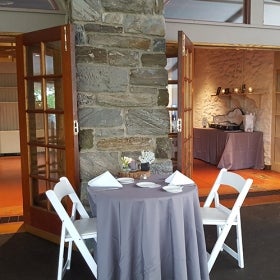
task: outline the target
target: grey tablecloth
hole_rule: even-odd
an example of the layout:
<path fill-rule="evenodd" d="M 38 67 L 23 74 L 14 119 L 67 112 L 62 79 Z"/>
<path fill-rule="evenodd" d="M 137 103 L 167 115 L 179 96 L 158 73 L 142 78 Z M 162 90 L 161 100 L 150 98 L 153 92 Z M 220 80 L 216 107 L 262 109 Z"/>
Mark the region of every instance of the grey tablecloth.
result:
<path fill-rule="evenodd" d="M 202 221 L 200 216 L 198 195 L 196 185 L 185 186 L 182 193 L 174 194 L 163 191 L 161 187 L 153 189 L 143 188 L 131 184 L 117 190 L 96 191 L 93 187 L 88 187 L 89 201 L 93 212 L 97 213 L 97 227 L 98 231 L 97 250 L 98 280 L 134 280 L 138 279 L 149 280 L 191 280 L 208 279 L 207 259 Z M 164 178 L 151 177 L 147 180 L 165 185 Z"/>
<path fill-rule="evenodd" d="M 230 132 L 211 128 L 207 129 L 203 128 L 194 128 L 194 158 L 200 159 L 215 165 L 219 168 L 227 168 L 228 170 L 247 169 L 245 168 L 264 169 L 264 156 L 263 137 L 263 133 L 258 131 L 252 132 Z"/>

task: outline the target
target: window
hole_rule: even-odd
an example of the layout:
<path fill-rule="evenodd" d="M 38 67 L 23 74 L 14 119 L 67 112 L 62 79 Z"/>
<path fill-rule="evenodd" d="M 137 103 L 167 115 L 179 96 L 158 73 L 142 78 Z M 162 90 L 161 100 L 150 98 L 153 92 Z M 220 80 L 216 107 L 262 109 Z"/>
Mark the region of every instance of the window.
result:
<path fill-rule="evenodd" d="M 165 18 L 174 19 L 196 20 L 207 21 L 225 22 L 234 23 L 243 23 L 243 0 L 237 0 L 232 1 L 223 0 L 225 1 L 217 0 L 165 0 L 165 7 L 164 14 Z"/>
<path fill-rule="evenodd" d="M 280 16 L 279 18 L 280 12 L 280 1 L 275 0 L 271 0 L 269 1 L 265 1 L 264 4 L 264 24 L 267 25 L 271 25 L 280 26 Z"/>
<path fill-rule="evenodd" d="M 219 22 L 236 23 L 240 24 L 245 23 L 250 23 L 250 11 L 250 7 L 261 8 L 261 19 L 258 21 L 266 25 L 280 26 L 280 0 L 246 0 L 245 2 L 242 0 L 164 0 L 164 16 L 168 19 L 175 19 Z M 246 13 L 247 15 L 244 19 Z"/>

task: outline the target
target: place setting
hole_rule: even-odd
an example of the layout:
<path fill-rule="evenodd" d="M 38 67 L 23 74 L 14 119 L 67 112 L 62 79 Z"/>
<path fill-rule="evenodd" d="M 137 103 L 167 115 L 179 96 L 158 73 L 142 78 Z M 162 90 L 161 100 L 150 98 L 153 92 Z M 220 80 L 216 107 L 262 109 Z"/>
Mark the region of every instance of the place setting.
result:
<path fill-rule="evenodd" d="M 148 182 L 149 181 L 145 182 L 140 182 L 136 183 L 136 186 L 143 188 L 154 188 L 161 187 L 161 185 L 153 182 Z"/>
<path fill-rule="evenodd" d="M 179 193 L 183 191 L 184 186 L 189 185 L 194 185 L 194 181 L 177 170 L 163 181 L 168 185 L 163 186 L 157 182 L 148 181 L 145 179 L 136 180 L 130 177 L 122 177 L 116 178 L 108 171 L 107 171 L 96 177 L 92 179 L 88 182 L 88 186 L 94 188 L 95 191 L 115 190 L 123 188 L 123 185 L 135 185 L 140 188 L 148 188 L 152 189 L 161 187 L 161 189 L 167 192 L 174 193 Z"/>
<path fill-rule="evenodd" d="M 123 188 L 123 186 L 108 170 L 100 175 L 92 179 L 88 182 L 88 186 L 94 188 L 96 192 L 97 191 L 114 190 L 115 190 Z"/>
<path fill-rule="evenodd" d="M 178 193 L 182 192 L 185 185 L 193 185 L 194 183 L 195 182 L 188 177 L 180 172 L 180 171 L 177 170 L 167 178 L 165 180 L 166 183 L 168 183 L 168 185 L 162 187 L 163 190 L 167 192 L 174 193 Z"/>
<path fill-rule="evenodd" d="M 134 181 L 134 178 L 128 177 L 119 177 L 121 178 L 117 178 L 117 181 L 122 184 L 130 184 L 134 183 L 135 179 Z"/>

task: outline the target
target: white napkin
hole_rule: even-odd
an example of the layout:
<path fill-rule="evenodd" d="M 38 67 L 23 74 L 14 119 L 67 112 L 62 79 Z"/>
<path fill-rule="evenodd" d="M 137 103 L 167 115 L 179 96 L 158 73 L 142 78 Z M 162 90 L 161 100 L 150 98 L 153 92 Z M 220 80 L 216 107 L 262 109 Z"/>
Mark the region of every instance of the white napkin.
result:
<path fill-rule="evenodd" d="M 109 171 L 107 171 L 102 174 L 92 179 L 88 182 L 88 185 L 92 187 L 117 187 L 121 188 L 122 186 L 114 177 Z"/>
<path fill-rule="evenodd" d="M 166 177 L 165 182 L 170 184 L 171 185 L 181 185 L 194 184 L 194 181 L 192 180 L 188 177 L 180 172 L 180 171 L 177 170 L 167 178 Z"/>

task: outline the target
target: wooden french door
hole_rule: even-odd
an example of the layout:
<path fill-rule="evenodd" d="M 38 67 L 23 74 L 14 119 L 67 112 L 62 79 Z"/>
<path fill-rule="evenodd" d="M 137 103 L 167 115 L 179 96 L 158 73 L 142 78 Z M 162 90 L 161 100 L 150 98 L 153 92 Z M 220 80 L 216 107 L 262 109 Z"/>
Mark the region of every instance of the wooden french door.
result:
<path fill-rule="evenodd" d="M 79 193 L 79 172 L 77 109 L 75 84 L 74 41 L 74 33 L 70 24 L 24 34 L 17 36 L 17 61 L 20 131 L 22 176 L 24 221 L 26 230 L 46 238 L 51 239 L 60 232 L 60 221 L 52 209 L 45 194 L 46 190 L 51 189 L 61 176 L 67 176 Z"/>
<path fill-rule="evenodd" d="M 185 34 L 181 30 L 178 33 L 178 121 L 177 128 L 178 132 L 177 134 L 178 148 L 177 165 L 179 170 L 186 175 L 190 177 L 192 176 L 193 168 L 193 94 L 192 90 L 193 74 L 193 44 Z"/>

